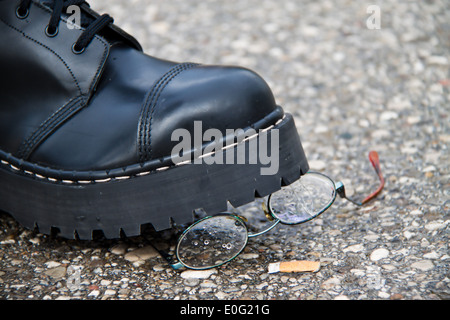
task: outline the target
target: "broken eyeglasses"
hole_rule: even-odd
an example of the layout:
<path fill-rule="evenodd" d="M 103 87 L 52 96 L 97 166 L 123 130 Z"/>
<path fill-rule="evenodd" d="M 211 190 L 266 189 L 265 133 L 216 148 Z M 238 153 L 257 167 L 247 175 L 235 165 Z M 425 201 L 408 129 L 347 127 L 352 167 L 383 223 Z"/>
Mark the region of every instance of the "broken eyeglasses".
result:
<path fill-rule="evenodd" d="M 176 260 L 169 254 L 156 248 L 164 259 L 175 269 L 183 267 L 198 270 L 208 269 L 220 266 L 236 258 L 244 249 L 250 238 L 264 234 L 280 223 L 290 225 L 297 225 L 312 220 L 324 212 L 334 203 L 337 194 L 355 204 L 361 206 L 377 196 L 383 188 L 385 182 L 380 167 L 378 154 L 372 150 L 369 154 L 369 159 L 378 176 L 380 184 L 376 190 L 360 202 L 346 197 L 344 185 L 340 182 L 336 183 L 329 177 L 321 173 L 309 172 L 292 184 L 269 196 L 266 205 L 262 205 L 267 217 L 273 222 L 265 229 L 256 233 L 250 233 L 245 222 L 245 219 L 235 214 L 227 213 L 206 217 L 192 224 L 180 235 L 176 248 Z"/>

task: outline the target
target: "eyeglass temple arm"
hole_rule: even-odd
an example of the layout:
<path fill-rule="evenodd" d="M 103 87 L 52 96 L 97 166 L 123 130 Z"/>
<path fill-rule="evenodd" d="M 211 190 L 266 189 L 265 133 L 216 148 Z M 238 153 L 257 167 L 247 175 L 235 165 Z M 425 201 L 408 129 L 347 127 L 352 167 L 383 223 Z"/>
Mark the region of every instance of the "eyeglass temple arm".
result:
<path fill-rule="evenodd" d="M 369 154 L 369 159 L 378 176 L 380 180 L 380 184 L 378 188 L 371 194 L 363 200 L 362 199 L 362 204 L 363 204 L 369 201 L 378 195 L 382 190 L 384 188 L 385 182 L 381 169 L 379 159 L 378 153 L 375 151 L 371 151 Z"/>
<path fill-rule="evenodd" d="M 380 180 L 380 184 L 376 190 L 360 202 L 355 201 L 347 197 L 345 193 L 345 189 L 344 185 L 340 182 L 336 183 L 336 191 L 340 196 L 340 197 L 344 198 L 357 205 L 360 206 L 366 203 L 377 196 L 382 190 L 384 188 L 385 182 L 381 169 L 379 159 L 378 153 L 375 151 L 370 151 L 369 154 L 369 159 L 372 165 Z"/>
<path fill-rule="evenodd" d="M 346 199 L 354 204 L 358 206 L 360 206 L 363 204 L 360 202 L 358 202 L 347 197 L 345 192 L 345 188 L 342 182 L 337 182 L 335 188 L 336 186 L 336 192 L 338 193 L 340 197 Z"/>

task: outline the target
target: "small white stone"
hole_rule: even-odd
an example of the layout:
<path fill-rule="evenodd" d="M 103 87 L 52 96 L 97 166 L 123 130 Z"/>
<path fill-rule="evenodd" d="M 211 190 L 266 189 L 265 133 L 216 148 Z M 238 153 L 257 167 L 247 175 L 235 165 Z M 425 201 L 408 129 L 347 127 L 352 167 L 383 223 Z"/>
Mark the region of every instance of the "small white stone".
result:
<path fill-rule="evenodd" d="M 330 130 L 328 126 L 322 125 L 317 125 L 314 129 L 314 133 L 319 134 L 328 132 Z"/>
<path fill-rule="evenodd" d="M 411 117 L 407 117 L 407 123 L 411 125 L 413 125 L 418 123 L 423 120 L 422 119 L 422 118 L 418 116 L 409 116 Z"/>
<path fill-rule="evenodd" d="M 213 281 L 209 280 L 204 280 L 200 285 L 200 287 L 205 288 L 216 288 L 217 286 Z"/>
<path fill-rule="evenodd" d="M 92 273 L 97 274 L 101 274 L 102 273 L 102 269 L 99 267 L 98 267 L 92 271 L 94 272 Z"/>
<path fill-rule="evenodd" d="M 240 258 L 248 260 L 249 259 L 255 259 L 259 257 L 259 254 L 253 253 L 245 253 L 247 254 L 242 254 L 238 257 Z"/>
<path fill-rule="evenodd" d="M 370 260 L 373 261 L 378 261 L 387 257 L 388 257 L 389 253 L 389 252 L 387 249 L 381 248 L 373 251 L 370 256 Z"/>
<path fill-rule="evenodd" d="M 403 235 L 404 235 L 407 240 L 409 240 L 415 235 L 409 231 L 404 231 Z"/>
<path fill-rule="evenodd" d="M 380 138 L 378 139 L 389 137 L 391 134 L 391 132 L 387 130 L 381 129 L 377 129 L 379 130 L 374 130 L 371 134 L 372 138 L 377 139 L 375 138 Z"/>
<path fill-rule="evenodd" d="M 413 154 L 418 152 L 419 151 L 418 148 L 412 147 L 401 147 L 401 153 L 408 154 Z"/>
<path fill-rule="evenodd" d="M 379 297 L 383 299 L 387 299 L 391 297 L 390 296 L 389 293 L 384 292 L 380 291 L 378 294 Z"/>
<path fill-rule="evenodd" d="M 365 276 L 366 273 L 365 270 L 359 269 L 351 269 L 350 272 L 357 276 L 361 276 L 359 277 Z"/>
<path fill-rule="evenodd" d="M 387 104 L 387 106 L 388 110 L 401 110 L 410 109 L 412 105 L 411 106 L 411 102 L 409 98 L 400 95 L 392 98 Z M 398 118 L 398 114 L 396 114 L 395 118 Z M 387 112 L 391 112 L 393 111 L 385 111 Z"/>
<path fill-rule="evenodd" d="M 136 255 L 132 253 L 128 253 L 124 255 L 125 260 L 126 260 L 130 262 L 136 262 L 140 260 L 139 256 Z"/>
<path fill-rule="evenodd" d="M 109 289 L 105 291 L 104 295 L 111 296 L 115 295 L 116 293 L 116 291 L 114 290 Z"/>
<path fill-rule="evenodd" d="M 398 113 L 391 111 L 384 111 L 380 116 L 380 120 L 383 121 L 387 121 L 391 120 L 399 118 L 398 117 Z"/>
<path fill-rule="evenodd" d="M 261 283 L 255 286 L 256 289 L 258 290 L 262 290 L 267 287 L 268 287 L 269 284 L 266 282 L 262 282 L 264 283 Z"/>
<path fill-rule="evenodd" d="M 220 300 L 224 300 L 226 299 L 228 295 L 223 292 L 220 291 L 216 293 L 215 296 Z"/>
<path fill-rule="evenodd" d="M 421 171 L 423 172 L 432 172 L 437 170 L 435 166 L 431 165 L 432 166 L 428 166 Z"/>
<path fill-rule="evenodd" d="M 312 161 L 308 161 L 310 168 L 311 168 L 318 171 L 322 170 L 326 168 L 326 163 L 324 161 L 320 160 L 310 160 Z"/>
<path fill-rule="evenodd" d="M 448 65 L 449 61 L 448 61 L 447 57 L 443 56 L 431 56 L 427 58 L 427 63 L 430 64 L 437 65 L 441 65 L 445 66 Z"/>
<path fill-rule="evenodd" d="M 185 279 L 206 279 L 210 277 L 213 274 L 217 273 L 217 271 L 213 269 L 209 270 L 188 270 L 184 271 L 181 273 L 181 277 Z"/>
<path fill-rule="evenodd" d="M 29 239 L 30 242 L 34 244 L 39 244 L 40 243 L 40 239 L 37 237 Z"/>
<path fill-rule="evenodd" d="M 437 252 L 433 251 L 434 252 L 430 252 L 426 254 L 425 253 L 423 257 L 427 259 L 437 259 L 439 258 L 439 254 L 438 256 Z"/>
<path fill-rule="evenodd" d="M 109 286 L 111 283 L 111 281 L 109 280 L 102 279 L 100 283 L 102 286 Z"/>
<path fill-rule="evenodd" d="M 418 261 L 412 264 L 411 267 L 414 268 L 418 269 L 422 271 L 428 271 L 434 268 L 434 264 L 429 260 L 420 260 L 422 261 Z"/>
<path fill-rule="evenodd" d="M 445 227 L 445 223 L 444 223 L 441 221 L 434 221 L 425 225 L 425 229 L 427 229 L 429 231 L 433 231 L 438 230 Z"/>
<path fill-rule="evenodd" d="M 57 267 L 49 269 L 46 271 L 44 273 L 49 276 L 56 279 L 60 279 L 64 277 L 66 274 L 66 268 L 62 266 L 58 266 L 60 267 Z"/>
<path fill-rule="evenodd" d="M 330 289 L 338 285 L 340 285 L 340 279 L 336 277 L 331 277 L 322 283 L 321 288 L 328 289 Z"/>
<path fill-rule="evenodd" d="M 100 291 L 98 290 L 93 290 L 87 295 L 93 297 L 97 297 L 100 293 Z"/>
<path fill-rule="evenodd" d="M 14 244 L 15 242 L 15 240 L 13 239 L 8 239 L 6 240 L 0 241 L 1 246 L 2 245 L 7 244 Z"/>
<path fill-rule="evenodd" d="M 159 255 L 157 251 L 152 247 L 151 246 L 147 246 L 145 247 L 139 248 L 125 254 L 124 256 L 125 260 L 132 262 L 136 262 L 142 260 L 142 261 L 150 259 Z"/>
<path fill-rule="evenodd" d="M 110 251 L 112 254 L 119 255 L 123 255 L 125 254 L 128 247 L 128 245 L 124 244 L 118 244 L 116 245 L 110 249 Z"/>
<path fill-rule="evenodd" d="M 49 261 L 45 263 L 46 267 L 49 268 L 53 268 L 57 267 L 61 265 L 61 263 L 53 261 Z"/>
<path fill-rule="evenodd" d="M 160 272 L 165 270 L 166 268 L 162 265 L 155 265 L 154 267 L 153 265 L 153 270 L 157 272 Z"/>
<path fill-rule="evenodd" d="M 364 239 L 370 241 L 376 241 L 381 237 L 377 234 L 370 234 L 366 236 L 365 235 Z"/>
<path fill-rule="evenodd" d="M 345 252 L 352 252 L 354 253 L 362 251 L 364 248 L 365 247 L 361 244 L 355 244 L 357 245 L 352 245 L 342 250 Z"/>

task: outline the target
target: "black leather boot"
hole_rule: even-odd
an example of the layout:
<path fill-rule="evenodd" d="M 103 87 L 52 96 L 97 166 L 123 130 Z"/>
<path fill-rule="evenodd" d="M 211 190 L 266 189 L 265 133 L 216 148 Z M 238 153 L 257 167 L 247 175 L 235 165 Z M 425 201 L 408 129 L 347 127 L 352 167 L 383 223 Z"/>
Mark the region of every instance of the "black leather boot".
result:
<path fill-rule="evenodd" d="M 236 207 L 279 190 L 283 184 L 291 184 L 309 169 L 292 116 L 282 113 L 265 81 L 253 72 L 244 68 L 171 62 L 145 55 L 135 39 L 113 24 L 111 16 L 94 13 L 84 1 L 14 0 L 0 0 L 0 209 L 9 213 L 27 228 L 37 228 L 44 234 L 57 227 L 62 237 L 90 239 L 94 230 L 101 230 L 107 238 L 117 238 L 122 231 L 128 236 L 140 235 L 141 225 L 150 224 L 157 230 L 170 228 L 173 222 L 180 224 L 193 221 L 193 210 L 203 209 L 210 215 L 226 210 L 228 201 Z M 274 173 L 262 174 L 269 164 L 256 155 L 255 144 L 263 150 L 264 145 L 278 155 Z M 69 24 L 67 10 L 68 5 L 77 5 L 81 10 L 81 26 L 75 28 Z M 188 148 L 181 146 L 183 133 L 193 134 Z M 204 136 L 208 128 L 213 135 Z M 213 149 L 207 140 L 215 141 Z"/>

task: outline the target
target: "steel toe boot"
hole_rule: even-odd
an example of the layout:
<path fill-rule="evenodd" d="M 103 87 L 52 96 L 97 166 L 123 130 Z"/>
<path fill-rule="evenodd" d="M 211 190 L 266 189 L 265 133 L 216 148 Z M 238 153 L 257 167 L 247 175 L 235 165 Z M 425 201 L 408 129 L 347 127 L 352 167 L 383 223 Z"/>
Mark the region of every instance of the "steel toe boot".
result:
<path fill-rule="evenodd" d="M 202 209 L 212 215 L 226 210 L 228 203 L 237 207 L 269 194 L 294 181 L 308 171 L 308 166 L 292 116 L 283 112 L 265 81 L 254 72 L 241 67 L 206 65 L 191 62 L 179 63 L 146 55 L 137 41 L 114 24 L 110 15 L 95 13 L 85 1 L 0 0 L 0 210 L 9 213 L 24 226 L 47 234 L 56 229 L 62 237 L 91 239 L 93 232 L 102 232 L 108 238 L 140 235 L 142 225 L 152 225 L 157 231 L 193 221 L 193 210 Z M 78 9 L 80 18 L 78 23 L 73 15 Z"/>

